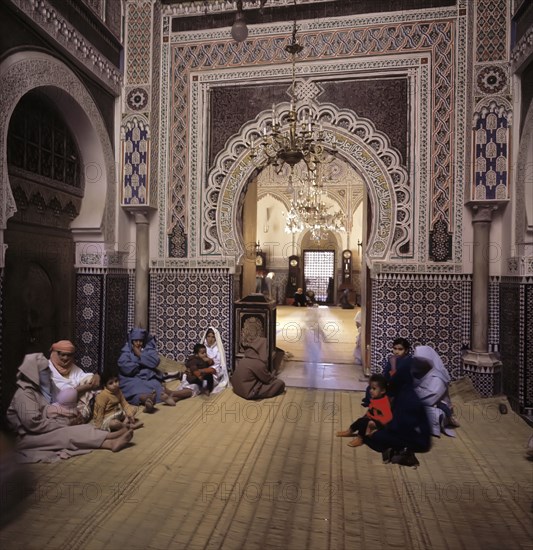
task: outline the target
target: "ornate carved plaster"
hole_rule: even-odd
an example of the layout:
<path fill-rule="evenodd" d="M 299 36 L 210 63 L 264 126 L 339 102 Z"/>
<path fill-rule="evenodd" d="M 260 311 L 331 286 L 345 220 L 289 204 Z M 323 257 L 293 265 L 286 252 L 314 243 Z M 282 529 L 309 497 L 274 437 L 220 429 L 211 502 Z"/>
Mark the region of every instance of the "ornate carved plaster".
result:
<path fill-rule="evenodd" d="M 116 197 L 115 172 L 113 149 L 103 120 L 99 110 L 85 86 L 67 66 L 55 58 L 41 52 L 27 52 L 15 53 L 0 63 L 0 126 L 3 130 L 0 134 L 0 229 L 2 236 L 8 219 L 12 216 L 16 209 L 9 181 L 6 150 L 9 121 L 12 113 L 21 97 L 30 90 L 38 88 L 51 99 L 62 114 L 78 144 L 82 158 L 85 184 L 85 194 L 80 213 L 71 226 L 75 240 L 113 243 L 115 239 L 115 219 Z"/>

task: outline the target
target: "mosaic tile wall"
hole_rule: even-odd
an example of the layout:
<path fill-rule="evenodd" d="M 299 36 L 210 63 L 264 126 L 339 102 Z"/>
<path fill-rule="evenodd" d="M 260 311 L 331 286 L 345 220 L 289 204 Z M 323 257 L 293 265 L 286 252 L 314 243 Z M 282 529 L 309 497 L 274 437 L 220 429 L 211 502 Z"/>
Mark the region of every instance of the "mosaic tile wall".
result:
<path fill-rule="evenodd" d="M 76 279 L 76 363 L 84 370 L 88 372 L 98 372 L 103 346 L 102 337 L 101 339 L 104 301 L 104 274 L 77 274 Z"/>
<path fill-rule="evenodd" d="M 125 341 L 128 329 L 129 277 L 127 271 L 118 273 L 78 273 L 76 277 L 76 344 L 77 348 L 76 359 L 78 365 L 87 372 L 102 372 L 104 365 L 116 365 L 120 350 Z"/>
<path fill-rule="evenodd" d="M 506 305 L 500 309 L 500 340 L 501 358 L 503 363 L 502 376 L 503 392 L 507 395 L 512 406 L 521 412 L 533 416 L 533 351 L 530 344 L 533 340 L 533 280 L 529 280 L 523 283 L 518 280 L 504 280 L 500 287 L 500 297 L 501 303 Z"/>
<path fill-rule="evenodd" d="M 500 300 L 506 306 L 500 310 L 500 325 L 502 329 L 500 337 L 501 359 L 503 364 L 502 373 L 502 379 L 503 391 L 508 397 L 511 404 L 515 407 L 519 405 L 521 392 L 523 397 L 523 388 L 521 389 L 520 362 L 523 355 L 520 344 L 520 304 L 522 291 L 520 284 L 503 283 L 500 288 Z"/>
<path fill-rule="evenodd" d="M 129 281 L 128 298 L 127 303 L 128 307 L 127 318 L 127 333 L 134 327 L 135 301 L 135 272 L 136 271 L 132 270 L 128 273 Z"/>
<path fill-rule="evenodd" d="M 533 351 L 532 347 L 533 337 L 533 283 L 524 286 L 525 298 L 523 302 L 525 305 L 525 322 L 523 325 L 525 331 L 524 338 L 524 372 L 523 377 L 525 385 L 524 398 L 524 405 L 529 415 L 533 416 Z"/>
<path fill-rule="evenodd" d="M 120 351 L 126 340 L 128 321 L 128 303 L 129 275 L 126 273 L 120 274 L 107 274 L 105 284 L 105 338 L 103 354 L 103 368 L 107 367 L 116 367 Z"/>
<path fill-rule="evenodd" d="M 494 352 L 498 352 L 500 348 L 500 290 L 499 277 L 491 277 L 489 284 L 489 328 L 488 341 L 489 351 Z"/>
<path fill-rule="evenodd" d="M 414 345 L 428 345 L 433 347 L 442 358 L 453 379 L 461 377 L 461 349 L 469 346 L 470 293 L 471 282 L 469 276 L 429 276 L 381 275 L 372 280 L 372 310 L 371 319 L 372 327 L 371 368 L 372 372 L 380 372 L 390 352 L 393 340 L 397 337 L 405 337 Z"/>
<path fill-rule="evenodd" d="M 158 348 L 163 355 L 179 361 L 184 361 L 204 330 L 211 325 L 219 330 L 224 343 L 232 342 L 233 279 L 226 269 L 214 269 L 183 270 L 179 269 L 154 269 L 150 275 L 150 332 L 157 338 Z M 233 369 L 229 362 L 231 355 L 230 345 L 226 343 L 225 350 L 229 368 Z"/>

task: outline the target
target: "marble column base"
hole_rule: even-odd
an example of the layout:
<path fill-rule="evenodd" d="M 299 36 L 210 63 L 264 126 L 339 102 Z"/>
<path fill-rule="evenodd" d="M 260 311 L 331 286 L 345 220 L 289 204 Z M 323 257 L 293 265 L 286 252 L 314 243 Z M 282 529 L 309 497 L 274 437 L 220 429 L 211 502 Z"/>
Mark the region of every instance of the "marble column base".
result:
<path fill-rule="evenodd" d="M 502 380 L 501 371 L 502 363 L 497 354 L 489 352 L 476 352 L 469 349 L 464 355 L 462 359 L 462 374 L 470 378 L 475 389 L 484 397 L 489 397 L 501 393 L 501 387 Z"/>

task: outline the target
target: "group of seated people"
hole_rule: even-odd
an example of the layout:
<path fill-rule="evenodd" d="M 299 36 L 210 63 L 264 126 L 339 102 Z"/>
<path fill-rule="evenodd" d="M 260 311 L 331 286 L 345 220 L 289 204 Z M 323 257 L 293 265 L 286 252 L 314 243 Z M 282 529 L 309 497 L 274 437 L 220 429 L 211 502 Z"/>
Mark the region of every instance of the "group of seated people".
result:
<path fill-rule="evenodd" d="M 156 346 L 155 338 L 144 329 L 136 328 L 131 330 L 121 352 L 116 366 L 106 366 L 102 374 L 87 373 L 74 363 L 75 347 L 69 340 L 58 341 L 51 346 L 49 360 L 41 353 L 27 354 L 17 372 L 17 389 L 6 413 L 7 427 L 16 434 L 16 451 L 21 462 L 48 462 L 90 452 L 95 449 L 106 449 L 116 452 L 127 446 L 133 437 L 133 431 L 144 425 L 137 417 L 141 407 L 145 413 L 152 413 L 159 402 L 174 407 L 178 401 L 202 394 L 208 395 L 218 393 L 230 385 L 223 344 L 217 328 L 209 327 L 186 361 L 184 372 L 166 373 L 159 368 L 161 359 Z M 246 345 L 243 358 L 239 360 L 232 381 L 235 393 L 246 399 L 259 399 L 280 394 L 285 390 L 285 384 L 269 371 L 266 338 L 259 337 Z M 174 387 L 166 381 L 170 378 L 175 378 Z"/>
<path fill-rule="evenodd" d="M 316 301 L 314 292 L 310 290 L 304 293 L 303 288 L 299 287 L 296 291 L 293 297 L 293 306 L 298 307 L 311 307 L 315 305 Z"/>
<path fill-rule="evenodd" d="M 16 392 L 7 411 L 7 423 L 17 436 L 17 451 L 23 462 L 47 462 L 89 452 L 94 449 L 122 450 L 133 439 L 133 431 L 144 425 L 136 416 L 142 406 L 145 413 L 152 413 L 159 402 L 174 407 L 178 401 L 202 394 L 218 393 L 230 385 L 224 350 L 219 331 L 209 326 L 185 363 L 185 371 L 168 374 L 158 368 L 161 360 L 154 337 L 145 330 L 136 328 L 131 331 L 119 357 L 117 368 L 106 368 L 101 375 L 85 372 L 74 363 L 75 346 L 67 339 L 52 344 L 49 360 L 40 353 L 27 355 L 18 371 Z M 374 450 L 382 452 L 384 461 L 413 466 L 419 464 L 414 453 L 429 451 L 432 435 L 439 436 L 442 432 L 454 436 L 452 428 L 458 426 L 448 394 L 450 377 L 437 353 L 430 346 L 419 346 L 411 353 L 409 341 L 397 337 L 382 374 L 372 374 L 362 404 L 368 411 L 347 429 L 336 433 L 338 437 L 351 437 L 349 444 L 353 448 L 365 444 Z M 266 337 L 257 337 L 245 343 L 242 357 L 237 361 L 231 381 L 234 393 L 245 399 L 262 399 L 279 395 L 285 391 L 285 383 L 268 369 L 268 349 Z M 174 389 L 166 381 L 171 376 L 178 377 Z"/>
<path fill-rule="evenodd" d="M 375 451 L 382 452 L 383 461 L 409 466 L 418 466 L 417 452 L 427 452 L 431 446 L 431 436 L 454 435 L 452 428 L 460 426 L 453 413 L 448 390 L 450 377 L 437 353 L 430 346 L 418 346 L 412 354 L 410 343 L 404 338 L 396 338 L 393 343 L 393 353 L 388 359 L 382 374 L 373 374 L 361 405 L 368 408 L 364 415 L 352 423 L 348 429 L 337 432 L 337 437 L 348 437 L 352 438 L 348 445 L 352 447 L 358 447 L 365 444 Z"/>

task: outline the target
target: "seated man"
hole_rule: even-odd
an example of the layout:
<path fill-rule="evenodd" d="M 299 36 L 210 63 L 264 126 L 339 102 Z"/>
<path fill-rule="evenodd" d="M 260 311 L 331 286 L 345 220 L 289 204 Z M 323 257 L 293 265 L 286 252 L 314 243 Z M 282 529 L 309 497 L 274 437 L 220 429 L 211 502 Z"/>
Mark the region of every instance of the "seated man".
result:
<path fill-rule="evenodd" d="M 343 292 L 341 297 L 340 304 L 342 309 L 354 309 L 354 305 L 350 303 L 349 298 L 349 290 L 347 287 Z"/>
<path fill-rule="evenodd" d="M 298 288 L 294 295 L 294 300 L 293 305 L 297 307 L 303 307 L 307 306 L 308 300 L 307 296 L 304 293 L 302 288 Z"/>
<path fill-rule="evenodd" d="M 313 306 L 318 303 L 317 302 L 315 296 L 315 292 L 311 290 L 307 290 L 305 294 L 306 294 L 307 300 L 307 305 L 309 306 Z"/>
<path fill-rule="evenodd" d="M 263 337 L 259 337 L 244 345 L 245 351 L 244 358 L 237 361 L 235 371 L 231 379 L 231 384 L 235 393 L 242 398 L 252 400 L 273 397 L 282 393 L 285 389 L 285 383 L 268 370 L 267 365 L 268 359 L 267 340 Z"/>

